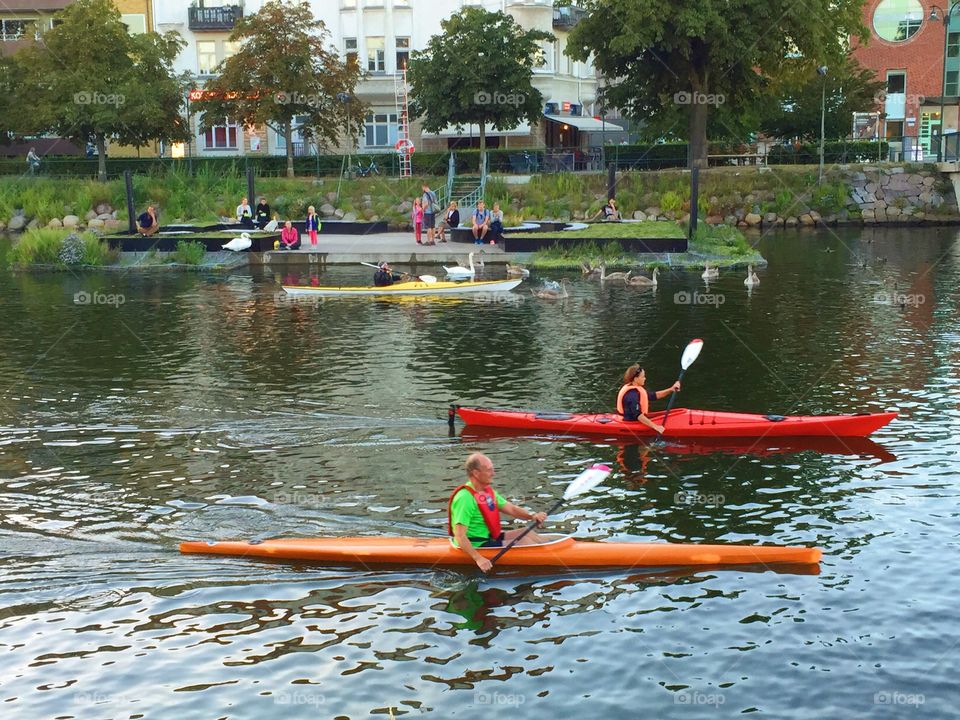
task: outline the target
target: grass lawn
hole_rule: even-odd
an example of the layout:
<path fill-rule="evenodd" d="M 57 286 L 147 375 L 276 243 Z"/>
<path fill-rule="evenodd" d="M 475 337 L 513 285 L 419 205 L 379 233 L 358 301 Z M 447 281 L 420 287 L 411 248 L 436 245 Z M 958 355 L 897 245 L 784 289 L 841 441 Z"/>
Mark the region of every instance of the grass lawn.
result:
<path fill-rule="evenodd" d="M 681 238 L 685 237 L 685 231 L 673 221 L 645 221 L 641 222 L 609 222 L 591 223 L 585 230 L 574 230 L 547 232 L 535 232 L 523 233 L 523 237 L 550 239 L 570 239 L 585 240 L 600 239 L 604 240 L 617 239 L 640 239 Z"/>

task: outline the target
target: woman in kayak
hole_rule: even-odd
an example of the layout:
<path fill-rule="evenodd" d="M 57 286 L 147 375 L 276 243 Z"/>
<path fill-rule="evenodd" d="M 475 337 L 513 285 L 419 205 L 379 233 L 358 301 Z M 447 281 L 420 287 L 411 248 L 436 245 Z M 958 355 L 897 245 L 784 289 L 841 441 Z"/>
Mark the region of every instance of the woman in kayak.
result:
<path fill-rule="evenodd" d="M 465 466 L 468 478 L 467 482 L 454 490 L 448 504 L 448 533 L 454 546 L 464 551 L 484 573 L 492 568 L 491 561 L 476 551 L 477 547 L 503 547 L 524 531 L 520 529 L 503 531 L 500 524 L 500 512 L 522 520 L 534 520 L 541 526 L 548 516 L 542 512 L 533 513 L 506 501 L 492 486 L 494 468 L 491 460 L 480 452 L 468 456 Z M 530 532 L 516 544 L 524 546 L 544 542 L 535 532 Z"/>
<path fill-rule="evenodd" d="M 663 433 L 664 427 L 653 422 L 648 416 L 650 402 L 662 399 L 673 393 L 680 391 L 680 382 L 676 381 L 671 387 L 658 391 L 649 391 L 644 387 L 645 379 L 645 370 L 638 364 L 633 364 L 625 371 L 623 379 L 624 383 L 619 392 L 617 400 L 617 413 L 621 415 L 624 421 L 638 421 L 645 425 L 659 434 Z"/>

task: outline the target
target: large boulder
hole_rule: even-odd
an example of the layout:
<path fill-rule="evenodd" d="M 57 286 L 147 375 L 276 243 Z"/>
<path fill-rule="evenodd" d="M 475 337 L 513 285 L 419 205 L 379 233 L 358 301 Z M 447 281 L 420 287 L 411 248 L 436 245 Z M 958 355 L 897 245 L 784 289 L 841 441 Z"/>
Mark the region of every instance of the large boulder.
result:
<path fill-rule="evenodd" d="M 799 221 L 801 225 L 806 226 L 812 226 L 816 224 L 812 217 L 810 213 L 804 213 L 799 217 Z"/>
<path fill-rule="evenodd" d="M 47 227 L 56 229 L 64 227 L 62 221 L 58 218 L 53 218 L 48 222 Z"/>
<path fill-rule="evenodd" d="M 97 215 L 96 211 L 91 209 L 85 215 L 85 220 L 89 220 L 88 221 L 97 217 Z"/>
<path fill-rule="evenodd" d="M 27 218 L 23 215 L 15 215 L 10 220 L 8 226 L 8 231 L 17 232 L 23 230 L 27 223 Z"/>
<path fill-rule="evenodd" d="M 764 215 L 763 220 L 763 225 L 775 225 L 780 224 L 780 220 L 776 212 L 769 212 Z"/>
<path fill-rule="evenodd" d="M 785 221 L 785 227 L 796 228 L 799 222 L 798 218 L 793 216 L 788 216 Z"/>
<path fill-rule="evenodd" d="M 114 210 L 111 204 L 107 202 L 99 202 L 94 208 L 98 217 L 104 215 L 110 215 Z"/>
<path fill-rule="evenodd" d="M 79 216 L 70 214 L 64 217 L 62 223 L 64 227 L 73 229 L 77 227 L 80 223 Z"/>
<path fill-rule="evenodd" d="M 351 211 L 344 214 L 342 218 L 345 222 L 357 222 L 357 214 Z"/>
<path fill-rule="evenodd" d="M 642 211 L 638 210 L 633 212 L 633 219 L 640 221 L 645 221 L 647 218 L 646 214 Z"/>
<path fill-rule="evenodd" d="M 342 209 L 338 208 L 334 210 L 334 217 L 335 217 L 340 220 L 344 219 L 345 213 Z"/>
<path fill-rule="evenodd" d="M 645 209 L 644 212 L 647 216 L 654 219 L 658 217 L 661 213 L 660 208 L 656 206 L 652 206 Z"/>
<path fill-rule="evenodd" d="M 105 221 L 98 218 L 94 218 L 88 221 L 88 227 L 91 229 L 101 229 L 104 227 Z"/>
<path fill-rule="evenodd" d="M 114 219 L 112 213 L 102 213 L 98 214 L 97 219 L 98 219 L 105 222 L 108 220 Z"/>
<path fill-rule="evenodd" d="M 748 226 L 754 227 L 760 225 L 762 221 L 762 216 L 756 213 L 752 212 L 745 215 L 744 220 Z"/>
<path fill-rule="evenodd" d="M 40 224 L 38 219 L 34 218 L 27 223 L 26 227 L 28 230 L 37 228 L 41 225 Z"/>
<path fill-rule="evenodd" d="M 335 211 L 334 206 L 328 203 L 324 203 L 319 210 L 321 215 L 325 217 L 330 217 L 334 215 Z"/>

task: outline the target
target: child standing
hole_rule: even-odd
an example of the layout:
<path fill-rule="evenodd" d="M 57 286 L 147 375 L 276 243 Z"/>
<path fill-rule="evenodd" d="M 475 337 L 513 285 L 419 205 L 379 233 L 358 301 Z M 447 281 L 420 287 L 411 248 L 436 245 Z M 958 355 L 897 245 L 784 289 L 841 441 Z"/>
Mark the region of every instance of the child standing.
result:
<path fill-rule="evenodd" d="M 305 223 L 305 230 L 309 235 L 311 246 L 317 246 L 317 237 L 320 227 L 320 223 L 314 206 L 309 206 L 307 216 Z"/>
<path fill-rule="evenodd" d="M 421 244 L 423 216 L 423 210 L 422 203 L 420 198 L 415 198 L 411 215 L 417 244 Z"/>

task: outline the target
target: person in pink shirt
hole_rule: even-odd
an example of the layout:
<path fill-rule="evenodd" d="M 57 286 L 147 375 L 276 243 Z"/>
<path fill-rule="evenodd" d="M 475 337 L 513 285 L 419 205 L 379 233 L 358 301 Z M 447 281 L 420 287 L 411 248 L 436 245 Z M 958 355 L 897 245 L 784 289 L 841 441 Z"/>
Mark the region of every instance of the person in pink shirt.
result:
<path fill-rule="evenodd" d="M 411 215 L 414 227 L 414 231 L 417 244 L 421 244 L 423 217 L 423 209 L 420 197 L 416 198 L 413 207 Z"/>
<path fill-rule="evenodd" d="M 293 226 L 291 221 L 287 220 L 281 232 L 280 247 L 281 250 L 295 250 L 300 249 L 301 245 L 300 233 Z"/>

